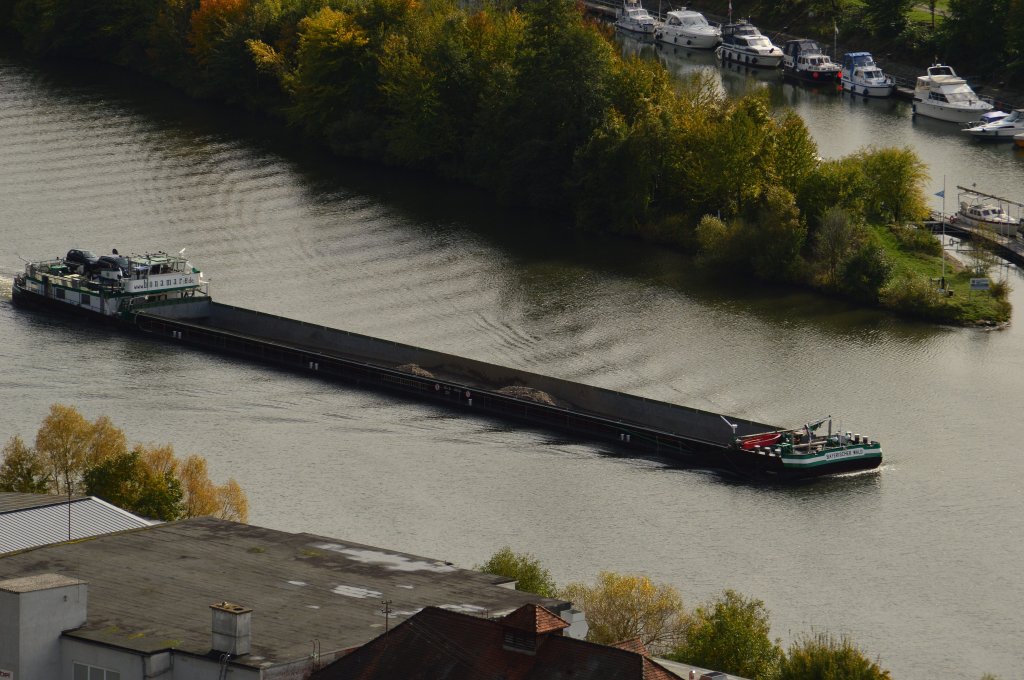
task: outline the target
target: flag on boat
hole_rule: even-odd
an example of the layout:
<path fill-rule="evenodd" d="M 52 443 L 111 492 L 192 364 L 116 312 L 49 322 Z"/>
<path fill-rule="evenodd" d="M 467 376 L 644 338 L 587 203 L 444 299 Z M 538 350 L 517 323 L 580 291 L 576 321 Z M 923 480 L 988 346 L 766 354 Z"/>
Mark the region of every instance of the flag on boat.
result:
<path fill-rule="evenodd" d="M 836 22 L 834 20 L 834 33 L 837 37 L 839 34 L 838 27 Z"/>
<path fill-rule="evenodd" d="M 944 189 L 936 193 L 935 196 L 942 198 L 944 198 Z"/>

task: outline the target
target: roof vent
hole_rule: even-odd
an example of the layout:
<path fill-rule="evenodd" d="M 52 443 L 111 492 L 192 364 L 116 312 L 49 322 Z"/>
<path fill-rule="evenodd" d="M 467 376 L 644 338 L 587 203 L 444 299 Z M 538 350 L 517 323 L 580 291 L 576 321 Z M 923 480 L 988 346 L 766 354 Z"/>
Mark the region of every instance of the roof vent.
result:
<path fill-rule="evenodd" d="M 212 616 L 212 651 L 238 656 L 250 653 L 251 641 L 251 619 L 252 609 L 240 605 L 224 601 L 210 605 Z"/>

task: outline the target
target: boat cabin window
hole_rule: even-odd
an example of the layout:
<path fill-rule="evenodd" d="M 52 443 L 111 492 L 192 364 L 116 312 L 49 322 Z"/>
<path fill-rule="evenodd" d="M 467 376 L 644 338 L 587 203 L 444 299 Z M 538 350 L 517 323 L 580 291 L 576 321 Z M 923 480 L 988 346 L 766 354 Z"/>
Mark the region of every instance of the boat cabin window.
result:
<path fill-rule="evenodd" d="M 945 95 L 941 93 L 931 92 L 929 95 L 929 99 L 942 102 L 946 102 L 948 101 Z"/>
<path fill-rule="evenodd" d="M 972 103 L 976 98 L 967 92 L 950 92 L 945 97 L 945 101 L 952 103 Z"/>
<path fill-rule="evenodd" d="M 929 67 L 928 72 L 929 75 L 948 75 L 953 76 L 955 74 L 952 68 L 947 66 L 932 66 L 934 67 Z"/>
<path fill-rule="evenodd" d="M 672 26 L 676 26 L 681 25 L 681 22 L 677 17 L 673 16 L 669 18 L 668 25 Z"/>

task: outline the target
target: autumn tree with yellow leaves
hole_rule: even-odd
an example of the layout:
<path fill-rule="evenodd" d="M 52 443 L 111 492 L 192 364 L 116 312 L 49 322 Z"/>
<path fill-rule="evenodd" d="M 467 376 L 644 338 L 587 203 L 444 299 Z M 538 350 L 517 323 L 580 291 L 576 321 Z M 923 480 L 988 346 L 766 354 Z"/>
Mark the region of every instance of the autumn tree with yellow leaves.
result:
<path fill-rule="evenodd" d="M 569 584 L 560 592 L 560 596 L 571 601 L 585 611 L 589 627 L 588 640 L 602 644 L 611 644 L 639 638 L 651 653 L 659 654 L 672 650 L 684 640 L 687 619 L 681 596 L 671 585 L 653 583 L 647 576 L 618 574 L 610 571 L 602 571 L 593 585 L 578 582 Z"/>
<path fill-rule="evenodd" d="M 99 497 L 132 512 L 164 521 L 207 515 L 243 522 L 248 520 L 248 503 L 244 492 L 233 478 L 218 486 L 210 480 L 206 459 L 197 455 L 191 455 L 182 460 L 175 455 L 172 446 L 136 444 L 130 448 L 125 433 L 103 415 L 90 423 L 75 407 L 54 403 L 38 430 L 34 447 L 28 447 L 19 436 L 12 437 L 3 449 L 0 464 L 0 491 L 43 492 L 62 494 L 84 493 Z"/>

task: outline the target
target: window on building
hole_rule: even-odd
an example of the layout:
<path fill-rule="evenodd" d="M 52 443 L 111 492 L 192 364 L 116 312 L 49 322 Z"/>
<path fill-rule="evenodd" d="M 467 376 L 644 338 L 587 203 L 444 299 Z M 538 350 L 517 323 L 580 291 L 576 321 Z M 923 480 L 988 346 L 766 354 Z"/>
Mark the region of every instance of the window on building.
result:
<path fill-rule="evenodd" d="M 73 680 L 120 680 L 120 672 L 93 666 L 76 662 L 73 665 Z"/>

